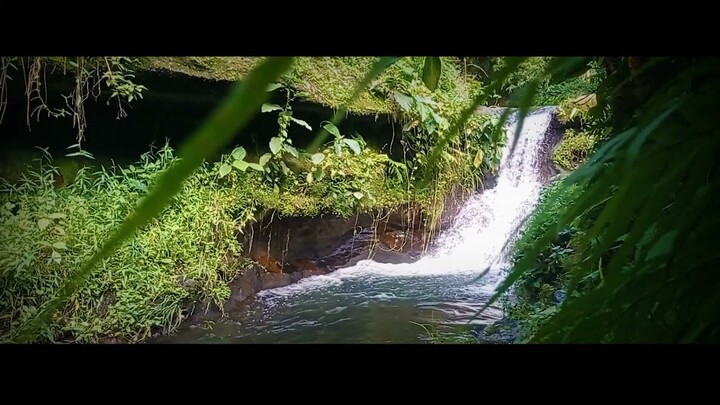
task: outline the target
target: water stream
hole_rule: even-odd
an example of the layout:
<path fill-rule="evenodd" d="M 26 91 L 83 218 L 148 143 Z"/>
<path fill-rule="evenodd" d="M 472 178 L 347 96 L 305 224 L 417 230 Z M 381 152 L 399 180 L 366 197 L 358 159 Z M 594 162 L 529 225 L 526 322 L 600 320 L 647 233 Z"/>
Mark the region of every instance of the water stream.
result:
<path fill-rule="evenodd" d="M 502 311 L 496 305 L 475 318 L 477 312 L 490 296 L 509 268 L 509 250 L 517 233 L 516 229 L 531 212 L 537 202 L 542 186 L 539 161 L 541 145 L 552 118 L 552 110 L 542 109 L 531 114 L 526 119 L 514 152 L 510 155 L 510 145 L 505 147 L 495 187 L 474 196 L 467 201 L 449 229 L 440 236 L 428 254 L 415 263 L 387 264 L 366 260 L 326 275 L 310 277 L 285 287 L 261 291 L 240 313 L 230 314 L 230 318 L 210 324 L 189 327 L 160 341 L 178 343 L 413 343 L 421 341 L 423 330 L 418 324 L 462 325 L 487 324 L 502 317 Z M 516 124 L 512 119 L 506 127 L 511 140 Z M 478 278 L 489 266 L 489 271 L 482 277 Z"/>

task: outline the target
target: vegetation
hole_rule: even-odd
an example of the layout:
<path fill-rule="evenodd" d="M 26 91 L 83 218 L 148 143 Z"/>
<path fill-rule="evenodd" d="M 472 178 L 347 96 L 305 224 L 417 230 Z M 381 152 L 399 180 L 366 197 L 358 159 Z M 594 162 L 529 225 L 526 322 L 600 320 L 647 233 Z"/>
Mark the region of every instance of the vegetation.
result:
<path fill-rule="evenodd" d="M 270 144 L 270 156 L 255 169 L 239 149 L 210 169 L 204 164 L 267 100 L 266 90 L 290 66 L 291 58 L 270 58 L 258 65 L 197 134 L 180 150 L 179 159 L 154 177 L 129 176 L 114 187 L 130 195 L 143 184 L 150 192 L 139 201 L 103 214 L 88 208 L 92 214 L 112 216 L 101 221 L 120 224 L 114 233 L 97 228 L 97 237 L 85 253 L 72 251 L 90 243 L 65 229 L 81 234 L 70 215 L 83 216 L 83 201 L 64 196 L 60 204 L 54 194 L 76 190 L 83 176 L 64 191 L 49 187 L 50 174 L 40 171 L 7 189 L 14 200 L 3 201 L 3 236 L 25 232 L 25 255 L 0 258 L 13 266 L 2 279 L 9 304 L 2 319 L 25 333 L 5 337 L 30 342 L 41 332 L 46 339 L 68 331 L 77 336 L 95 336 L 108 325 L 72 316 L 74 306 L 84 305 L 88 312 L 101 313 L 114 281 L 90 272 L 97 265 L 107 268 L 128 245 L 140 250 L 156 221 L 181 221 L 163 217 L 179 207 L 165 206 L 209 169 L 219 190 L 232 189 L 233 182 L 256 181 L 253 201 L 271 206 L 282 203 L 316 212 L 316 203 L 302 205 L 301 199 L 334 196 L 332 207 L 370 207 L 399 200 L 367 184 L 379 180 L 402 183 L 404 195 L 426 201 L 453 178 L 474 182 L 473 170 L 491 168 L 500 139 L 494 134 L 507 114 L 485 132 L 485 120 L 472 118 L 476 107 L 503 91 L 519 90 L 511 102 L 520 108 L 519 132 L 525 115 L 534 104 L 549 104 L 595 92 L 597 105 L 586 111 L 597 146 L 590 159 L 544 194 L 544 200 L 516 248 L 516 265 L 487 306 L 515 286 L 518 296 L 536 300 L 543 309 L 518 307 L 514 314 L 533 320 L 525 329 L 529 342 L 716 342 L 720 336 L 718 287 L 717 216 L 718 191 L 716 152 L 720 149 L 716 111 L 720 105 L 720 58 L 612 58 L 570 57 L 549 59 L 507 58 L 498 65 L 492 82 L 471 98 L 443 98 L 442 91 L 431 91 L 444 64 L 428 57 L 422 64 L 381 57 L 339 102 L 347 107 L 366 96 L 366 84 L 408 118 L 402 138 L 410 159 L 394 164 L 375 154 L 374 163 L 387 162 L 382 175 L 371 170 L 373 163 L 356 163 L 363 171 L 350 176 L 363 180 L 335 180 L 332 171 L 354 159 L 361 159 L 368 149 L 361 138 L 339 133 L 340 113 L 326 123 L 304 123 L 322 128 L 317 139 L 332 134 L 335 138 L 320 152 L 311 147 L 304 156 L 283 134 L 283 126 L 294 122 L 287 106 L 278 110 L 280 131 Z M 172 305 L 157 305 L 158 312 L 134 312 L 145 300 L 160 297 L 138 285 L 143 298 L 114 296 L 117 313 L 111 317 L 119 328 L 140 315 L 142 328 L 174 323 Z M 224 276 L 214 267 L 213 272 L 191 271 L 206 285 L 194 291 L 220 301 L 227 292 L 207 281 Z M 289 168 L 285 155 L 302 160 L 306 170 Z M 185 298 L 179 290 L 168 286 L 163 297 Z M 573 154 L 577 148 L 567 148 L 563 162 L 574 167 Z M 193 209 L 209 209 L 199 193 Z M 54 314 L 57 307 L 70 314 L 66 319 Z M 127 258 L 142 260 L 130 249 Z M 150 270 L 134 277 L 154 277 Z M 351 166 L 340 168 L 346 178 Z M 73 269 L 58 267 L 74 261 Z M 417 87 L 422 80 L 430 93 Z M 480 140 L 480 146 L 468 141 L 468 137 Z M 91 274 L 95 283 L 82 283 Z M 387 172 L 397 169 L 395 180 Z M 211 246 L 207 257 L 215 257 Z M 152 258 L 175 256 L 166 253 Z M 578 143 L 589 152 L 587 143 Z"/>
<path fill-rule="evenodd" d="M 597 142 L 597 137 L 587 132 L 577 132 L 573 129 L 566 129 L 562 140 L 554 151 L 552 158 L 553 162 L 564 170 L 574 170 L 587 160 L 593 151 Z"/>
<path fill-rule="evenodd" d="M 534 105 L 540 106 L 555 105 L 561 105 L 564 101 L 574 99 L 578 97 L 594 93 L 604 77 L 604 70 L 598 64 L 594 64 L 581 76 L 571 78 L 555 83 L 551 83 L 550 79 L 546 74 L 549 64 L 553 58 L 549 57 L 531 57 L 525 59 L 508 77 L 503 83 L 501 90 L 494 98 L 501 100 L 510 100 L 510 106 L 516 103 L 511 96 L 516 90 L 522 89 L 538 78 L 541 80 L 537 83 L 537 93 L 534 99 Z M 505 65 L 506 58 L 493 58 L 493 70 L 496 71 Z"/>
<path fill-rule="evenodd" d="M 268 145 L 269 152 L 255 159 L 240 146 L 211 165 L 200 158 L 210 156 L 207 141 L 186 145 L 177 158 L 169 147 L 143 155 L 140 162 L 124 167 L 81 168 L 65 188 L 55 182 L 59 169 L 53 166 L 48 154 L 16 182 L 3 182 L 4 223 L 2 236 L 5 248 L 0 259 L 10 269 L 2 275 L 6 300 L 2 307 L 4 339 L 25 341 L 67 339 L 84 342 L 111 336 L 137 342 L 160 328 L 168 332 L 178 325 L 190 303 L 199 301 L 221 305 L 229 294 L 227 284 L 244 264 L 235 234 L 260 211 L 272 210 L 283 216 L 314 215 L 331 212 L 345 217 L 361 212 L 393 207 L 413 201 L 425 209 L 434 222 L 442 211 L 443 194 L 457 184 L 469 190 L 476 186 L 483 170 L 495 169 L 501 140 L 495 138 L 494 123 L 486 117 L 474 116 L 465 128 L 464 137 L 453 142 L 443 156 L 443 164 L 430 167 L 419 152 L 457 116 L 461 107 L 456 99 L 443 99 L 442 92 L 431 92 L 424 87 L 425 71 L 407 69 L 407 81 L 377 84 L 412 100 L 404 114 L 423 121 L 406 127 L 400 137 L 408 146 L 405 162 L 396 162 L 366 143 L 360 134 L 343 134 L 333 122 L 309 123 L 293 117 L 292 104 L 298 92 L 280 84 L 262 85 L 269 91 L 286 92 L 286 105 L 264 104 L 257 110 L 278 116 L 278 132 Z M 289 124 L 312 130 L 320 127 L 335 137 L 313 153 L 294 147 L 288 135 Z M 162 190 L 170 205 L 163 209 L 148 190 Z M 186 177 L 185 184 L 174 193 L 169 191 L 168 184 L 179 176 Z M 419 177 L 432 177 L 429 188 L 416 184 Z M 243 86 L 229 99 L 235 103 L 245 95 Z M 221 129 L 211 122 L 197 136 L 206 136 L 208 131 Z M 214 116 L 215 120 L 228 115 L 222 107 Z M 90 272 L 95 261 L 103 270 Z M 189 163 L 201 165 L 189 172 Z M 131 225 L 141 230 L 133 236 Z M 121 231 L 113 235 L 112 230 L 119 226 Z M 410 60 L 399 67 L 412 66 Z M 223 141 L 214 140 L 215 148 Z"/>
<path fill-rule="evenodd" d="M 582 194 L 557 213 L 557 221 L 541 233 L 531 248 L 524 251 L 513 272 L 503 284 L 496 297 L 534 269 L 538 260 L 563 229 L 574 227 L 579 230 L 570 241 L 575 258 L 568 267 L 567 298 L 550 319 L 540 325 L 531 342 L 710 342 L 719 340 L 715 269 L 719 258 L 712 247 L 718 242 L 714 226 L 717 216 L 714 206 L 718 196 L 715 153 L 718 149 L 717 116 L 709 112 L 718 106 L 717 80 L 720 63 L 717 58 L 615 58 L 604 60 L 610 74 L 597 91 L 598 105 L 590 111 L 596 119 L 609 109 L 612 113 L 605 123 L 613 133 L 587 162 L 564 181 L 582 188 Z"/>

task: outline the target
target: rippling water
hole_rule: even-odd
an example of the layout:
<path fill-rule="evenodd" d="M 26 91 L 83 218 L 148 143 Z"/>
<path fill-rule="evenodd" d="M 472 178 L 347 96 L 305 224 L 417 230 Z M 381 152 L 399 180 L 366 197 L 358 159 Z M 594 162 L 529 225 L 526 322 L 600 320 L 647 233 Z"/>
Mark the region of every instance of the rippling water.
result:
<path fill-rule="evenodd" d="M 514 240 L 517 228 L 533 209 L 538 199 L 542 185 L 539 176 L 539 149 L 551 119 L 551 111 L 540 110 L 527 117 L 515 151 L 511 156 L 506 146 L 495 187 L 469 199 L 455 220 L 453 226 L 438 239 L 431 253 L 414 263 L 384 264 L 364 259 L 355 265 L 329 274 L 307 278 L 290 286 L 263 291 L 248 302 L 244 309 L 231 314 L 226 320 L 187 327 L 174 336 L 162 338 L 160 342 L 193 343 L 419 343 L 424 329 L 417 324 L 433 324 L 469 327 L 475 324 L 487 324 L 503 316 L 499 307 L 491 307 L 478 317 L 477 312 L 487 300 L 508 269 L 508 248 Z M 511 122 L 507 131 L 514 131 L 515 125 Z M 480 277 L 489 266 L 489 271 Z"/>

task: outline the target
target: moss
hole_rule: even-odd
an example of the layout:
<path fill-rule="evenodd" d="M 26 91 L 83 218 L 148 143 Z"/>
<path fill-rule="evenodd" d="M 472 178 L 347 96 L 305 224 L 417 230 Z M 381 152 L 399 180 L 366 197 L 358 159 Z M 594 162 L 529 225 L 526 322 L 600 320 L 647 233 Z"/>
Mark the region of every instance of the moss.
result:
<path fill-rule="evenodd" d="M 298 57 L 283 81 L 297 90 L 301 98 L 333 108 L 339 108 L 350 96 L 356 83 L 368 72 L 376 58 L 368 57 Z M 242 79 L 263 58 L 257 57 L 140 57 L 140 69 L 175 72 L 206 79 L 230 81 Z M 459 61 L 455 58 L 443 58 L 443 71 L 438 91 L 445 93 L 449 96 L 465 100 L 469 98 L 469 89 L 480 85 L 460 74 Z M 385 97 L 379 97 L 370 91 L 364 91 L 356 101 L 349 106 L 348 111 L 358 114 L 391 114 L 399 112 L 394 103 Z M 393 66 L 377 79 L 383 81 L 398 77 L 401 71 L 399 67 Z M 417 70 L 422 68 L 423 58 L 410 58 L 412 64 Z"/>

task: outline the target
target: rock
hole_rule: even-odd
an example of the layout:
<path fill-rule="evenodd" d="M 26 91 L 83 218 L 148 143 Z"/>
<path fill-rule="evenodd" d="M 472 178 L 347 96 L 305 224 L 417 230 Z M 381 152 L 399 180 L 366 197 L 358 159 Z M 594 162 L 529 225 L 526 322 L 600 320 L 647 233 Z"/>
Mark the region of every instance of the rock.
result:
<path fill-rule="evenodd" d="M 265 270 L 259 266 L 254 265 L 247 269 L 243 269 L 239 275 L 228 284 L 231 291 L 231 295 L 224 305 L 225 311 L 232 311 L 238 308 L 242 302 L 262 289 L 262 281 L 261 277 Z"/>
<path fill-rule="evenodd" d="M 381 246 L 386 249 L 396 251 L 402 251 L 405 247 L 405 243 L 406 236 L 405 232 L 398 230 L 383 233 L 378 236 L 378 241 Z"/>
<path fill-rule="evenodd" d="M 511 344 L 517 342 L 520 332 L 520 325 L 517 320 L 502 319 L 489 325 L 479 325 L 472 331 L 478 343 L 485 344 Z"/>
<path fill-rule="evenodd" d="M 259 264 L 265 268 L 268 272 L 275 273 L 282 273 L 282 268 L 278 262 L 270 257 L 267 253 L 259 253 L 252 258 Z"/>
<path fill-rule="evenodd" d="M 261 275 L 261 290 L 275 288 L 283 287 L 291 284 L 297 281 L 300 278 L 298 278 L 292 274 L 286 273 L 265 273 Z"/>
<path fill-rule="evenodd" d="M 561 290 L 557 290 L 554 292 L 553 299 L 554 297 L 554 302 L 559 304 L 563 302 L 565 299 L 566 295 L 565 291 Z"/>

